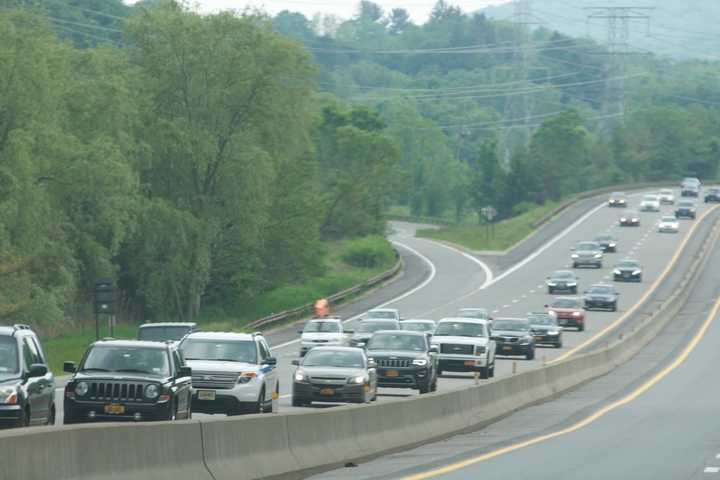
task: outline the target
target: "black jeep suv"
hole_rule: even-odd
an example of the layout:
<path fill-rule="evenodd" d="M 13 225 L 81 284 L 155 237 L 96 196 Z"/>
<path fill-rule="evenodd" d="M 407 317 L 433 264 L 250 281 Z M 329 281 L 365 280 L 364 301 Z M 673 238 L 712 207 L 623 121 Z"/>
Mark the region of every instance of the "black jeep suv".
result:
<path fill-rule="evenodd" d="M 367 352 L 368 360 L 373 359 L 377 367 L 377 387 L 418 389 L 421 394 L 437 390 L 437 348 L 429 345 L 429 335 L 419 332 L 386 330 L 375 332 L 367 344 Z"/>
<path fill-rule="evenodd" d="M 0 427 L 8 427 L 36 425 L 53 425 L 55 421 L 55 411 L 54 396 L 55 384 L 53 375 L 48 369 L 44 353 L 37 336 L 29 326 L 24 325 L 0 326 Z"/>
<path fill-rule="evenodd" d="M 191 370 L 186 365 L 174 342 L 157 342 L 114 340 L 104 340 L 93 343 L 87 350 L 78 368 L 71 362 L 65 362 L 63 370 L 74 374 L 64 389 L 64 423 L 68 424 L 92 421 L 111 421 L 130 420 L 134 421 L 187 419 L 191 417 Z"/>

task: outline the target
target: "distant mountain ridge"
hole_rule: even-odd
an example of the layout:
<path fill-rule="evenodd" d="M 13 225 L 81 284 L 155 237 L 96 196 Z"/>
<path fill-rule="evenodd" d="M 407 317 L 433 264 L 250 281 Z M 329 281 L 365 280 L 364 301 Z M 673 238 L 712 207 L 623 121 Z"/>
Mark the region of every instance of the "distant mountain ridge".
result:
<path fill-rule="evenodd" d="M 679 58 L 693 58 L 720 59 L 720 0 L 608 0 L 601 2 L 590 0 L 535 0 L 531 3 L 533 12 L 537 19 L 544 27 L 577 37 L 589 35 L 602 43 L 607 39 L 606 23 L 599 18 L 588 23 L 588 7 L 603 6 L 618 6 L 651 7 L 649 29 L 643 20 L 631 20 L 629 43 L 636 50 L 646 49 L 662 55 L 667 55 Z M 483 10 L 489 18 L 511 20 L 513 13 L 513 6 L 508 4 L 495 7 L 489 7 Z"/>

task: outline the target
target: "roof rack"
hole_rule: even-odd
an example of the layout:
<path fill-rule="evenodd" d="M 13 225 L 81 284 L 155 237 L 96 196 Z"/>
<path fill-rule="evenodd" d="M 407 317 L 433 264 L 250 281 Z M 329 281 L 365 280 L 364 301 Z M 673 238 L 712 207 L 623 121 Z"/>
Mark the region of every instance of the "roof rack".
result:
<path fill-rule="evenodd" d="M 17 330 L 32 330 L 32 329 L 29 325 L 23 324 L 15 324 L 13 327 Z"/>

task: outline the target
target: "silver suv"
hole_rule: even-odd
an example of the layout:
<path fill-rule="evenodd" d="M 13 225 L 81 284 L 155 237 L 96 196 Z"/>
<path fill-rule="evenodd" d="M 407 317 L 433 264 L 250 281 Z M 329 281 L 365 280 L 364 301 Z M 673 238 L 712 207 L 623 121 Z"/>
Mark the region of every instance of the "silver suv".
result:
<path fill-rule="evenodd" d="M 485 379 L 494 376 L 496 343 L 491 339 L 491 329 L 488 320 L 464 318 L 449 318 L 440 320 L 431 339 L 431 345 L 437 347 L 439 353 L 438 376 L 444 371 L 463 372 L 472 372 L 479 371 L 481 378 Z"/>
<path fill-rule="evenodd" d="M 181 341 L 180 348 L 188 365 L 192 370 L 192 411 L 202 413 L 236 415 L 244 413 L 263 413 L 272 411 L 273 396 L 279 394 L 279 389 L 276 358 L 272 357 L 267 342 L 260 333 L 250 334 L 226 332 L 196 332 L 188 335 Z"/>

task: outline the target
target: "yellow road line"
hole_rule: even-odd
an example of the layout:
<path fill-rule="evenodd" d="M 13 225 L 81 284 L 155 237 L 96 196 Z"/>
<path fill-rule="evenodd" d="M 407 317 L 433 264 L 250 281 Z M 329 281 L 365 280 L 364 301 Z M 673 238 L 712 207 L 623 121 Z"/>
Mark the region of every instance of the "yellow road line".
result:
<path fill-rule="evenodd" d="M 482 455 L 423 473 L 404 477 L 402 480 L 423 480 L 454 472 L 499 456 L 574 432 L 585 427 L 610 412 L 633 401 L 655 385 L 666 376 L 682 364 L 696 347 L 705 334 L 720 310 L 720 297 L 714 305 L 711 311 L 698 332 L 675 360 L 635 390 L 623 398 L 604 407 L 575 424 L 567 428 L 508 446 Z"/>
<path fill-rule="evenodd" d="M 670 262 L 660 275 L 633 306 L 628 309 L 625 313 L 597 333 L 591 337 L 572 348 L 563 354 L 557 357 L 547 361 L 547 364 L 557 363 L 570 357 L 594 342 L 601 338 L 621 324 L 641 306 L 657 288 L 666 277 L 678 261 L 686 245 L 705 217 L 720 206 L 716 205 L 711 208 L 701 215 L 694 223 L 675 252 Z"/>

